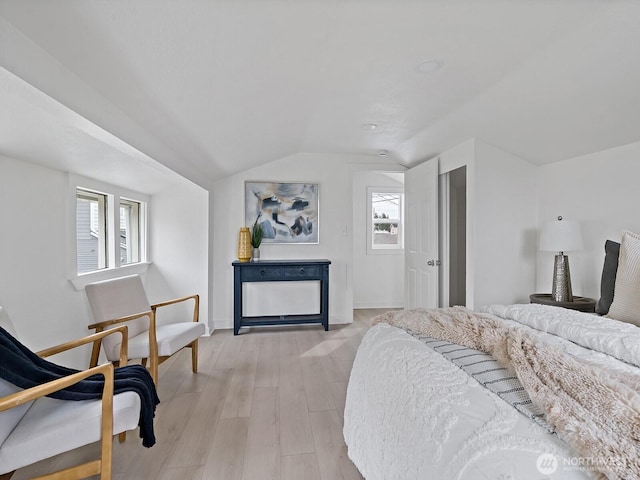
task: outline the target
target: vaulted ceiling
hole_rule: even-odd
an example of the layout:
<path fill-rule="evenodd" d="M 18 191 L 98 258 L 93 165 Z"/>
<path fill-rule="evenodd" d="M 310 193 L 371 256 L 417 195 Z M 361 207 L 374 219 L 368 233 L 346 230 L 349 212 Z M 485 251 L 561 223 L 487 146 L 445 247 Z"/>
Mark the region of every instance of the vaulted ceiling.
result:
<path fill-rule="evenodd" d="M 155 160 L 203 185 L 245 169 L 300 152 L 375 154 L 382 150 L 399 163 L 410 166 L 475 136 L 541 165 L 640 140 L 640 2 L 613 0 L 179 0 L 0 0 L 0 98 L 5 113 L 0 113 L 0 153 L 30 160 L 46 151 L 60 162 L 85 162 L 118 157 L 123 165 L 130 154 L 143 164 Z M 35 120 L 44 111 L 48 120 Z"/>

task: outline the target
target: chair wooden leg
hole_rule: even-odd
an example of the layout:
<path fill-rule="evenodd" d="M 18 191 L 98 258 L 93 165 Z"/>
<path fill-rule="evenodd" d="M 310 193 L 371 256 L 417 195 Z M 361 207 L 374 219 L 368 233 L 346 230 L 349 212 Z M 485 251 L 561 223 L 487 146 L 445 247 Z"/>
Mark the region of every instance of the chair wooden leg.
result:
<path fill-rule="evenodd" d="M 141 361 L 142 366 L 146 367 L 147 365 L 147 358 L 142 358 Z"/>
<path fill-rule="evenodd" d="M 126 432 L 122 432 L 118 434 L 119 443 L 124 443 L 126 440 Z"/>
<path fill-rule="evenodd" d="M 157 386 L 158 384 L 158 369 L 159 359 L 150 359 L 149 366 L 149 370 L 155 385 Z"/>
<path fill-rule="evenodd" d="M 198 367 L 198 340 L 194 340 L 191 345 L 192 361 L 192 369 L 193 373 L 197 373 Z"/>

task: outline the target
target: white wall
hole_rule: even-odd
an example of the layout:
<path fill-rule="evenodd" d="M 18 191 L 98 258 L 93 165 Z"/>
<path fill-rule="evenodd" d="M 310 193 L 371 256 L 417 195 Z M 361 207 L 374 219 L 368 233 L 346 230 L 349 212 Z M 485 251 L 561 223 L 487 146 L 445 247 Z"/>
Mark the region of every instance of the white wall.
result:
<path fill-rule="evenodd" d="M 580 252 L 568 252 L 570 263 L 573 294 L 598 299 L 600 295 L 600 279 L 604 257 L 604 243 L 608 238 L 619 242 L 624 229 L 640 233 L 640 190 L 639 186 L 640 172 L 640 142 L 544 166 L 538 168 L 539 186 L 539 225 L 560 215 L 580 222 L 583 234 L 584 250 Z M 550 292 L 553 272 L 553 252 L 538 252 L 536 288 L 538 292 Z"/>
<path fill-rule="evenodd" d="M 0 222 L 2 229 L 0 248 L 0 304 L 7 309 L 23 342 L 31 348 L 36 350 L 89 334 L 87 325 L 93 321 L 83 289 L 78 292 L 68 279 L 67 258 L 68 237 L 75 234 L 69 231 L 66 217 L 69 191 L 67 173 L 0 156 Z M 158 268 L 152 268 L 149 276 L 153 279 L 147 291 L 152 299 L 158 297 L 154 287 L 162 285 L 162 292 L 178 296 L 186 291 L 181 284 L 179 288 L 171 278 L 185 279 L 193 275 L 185 289 L 201 291 L 206 301 L 207 289 L 201 278 L 206 278 L 207 260 L 206 238 L 195 240 L 188 235 L 194 230 L 182 231 L 186 226 L 196 224 L 193 215 L 205 215 L 203 221 L 206 225 L 206 194 L 183 186 L 179 193 L 165 197 L 172 200 L 177 213 L 161 211 L 167 206 L 162 194 L 156 207 L 152 196 L 149 208 L 157 210 L 154 216 L 159 222 L 158 229 L 151 227 L 151 232 L 165 238 L 169 253 L 161 247 L 162 237 L 153 243 Z M 89 351 L 85 350 L 65 357 L 62 361 L 79 368 L 88 364 Z M 171 247 L 182 245 L 188 247 L 176 257 Z M 196 227 L 197 235 L 206 235 L 207 226 Z"/>
<path fill-rule="evenodd" d="M 402 307 L 404 303 L 404 252 L 399 252 L 380 254 L 367 254 L 367 245 L 368 216 L 367 212 L 368 200 L 367 187 L 387 187 L 402 188 L 404 184 L 383 173 L 358 171 L 353 176 L 353 271 L 353 302 L 354 308 L 389 308 Z"/>
<path fill-rule="evenodd" d="M 472 139 L 439 155 L 440 174 L 463 166 L 467 166 L 467 259 L 466 304 L 470 309 L 493 303 L 509 303 L 528 302 L 528 295 L 534 292 L 536 273 L 536 167 L 521 158 L 476 139 Z"/>
<path fill-rule="evenodd" d="M 9 313 L 19 336 L 27 345 L 36 350 L 88 334 L 88 308 L 85 304 L 85 300 L 67 279 L 67 243 L 66 214 L 68 185 L 65 173 L 0 156 L 0 223 L 2 227 L 0 250 L 0 303 Z"/>
<path fill-rule="evenodd" d="M 536 219 L 536 167 L 515 155 L 480 141 L 476 141 L 475 188 L 471 201 L 474 205 L 475 217 L 473 226 L 475 274 L 474 308 L 493 303 L 527 303 L 535 285 L 537 232 Z"/>
<path fill-rule="evenodd" d="M 165 191 L 153 195 L 150 211 L 150 251 L 153 262 L 146 275 L 146 286 L 151 303 L 194 294 L 200 294 L 200 320 L 211 330 L 208 305 L 209 289 L 208 273 L 209 225 L 209 193 L 197 185 L 185 182 Z M 188 307 L 179 309 L 184 312 L 193 305 L 189 302 Z M 160 310 L 158 321 L 163 322 Z"/>
<path fill-rule="evenodd" d="M 237 237 L 239 228 L 244 225 L 244 181 L 280 181 L 311 182 L 319 184 L 319 227 L 320 243 L 313 245 L 288 245 L 265 244 L 261 245 L 261 259 L 328 259 L 332 262 L 330 266 L 330 323 L 348 323 L 352 321 L 353 300 L 352 269 L 352 191 L 349 164 L 358 163 L 380 163 L 378 157 L 350 155 L 304 153 L 271 162 L 229 177 L 216 183 L 211 192 L 212 196 L 213 220 L 211 227 L 213 282 L 212 302 L 215 328 L 231 328 L 233 324 L 233 269 L 231 264 L 237 257 Z M 301 309 L 300 313 L 317 309 L 316 285 L 295 285 L 289 282 L 285 285 L 259 285 L 247 294 L 247 308 L 261 310 L 267 302 L 269 308 L 278 309 L 282 314 L 294 307 Z"/>

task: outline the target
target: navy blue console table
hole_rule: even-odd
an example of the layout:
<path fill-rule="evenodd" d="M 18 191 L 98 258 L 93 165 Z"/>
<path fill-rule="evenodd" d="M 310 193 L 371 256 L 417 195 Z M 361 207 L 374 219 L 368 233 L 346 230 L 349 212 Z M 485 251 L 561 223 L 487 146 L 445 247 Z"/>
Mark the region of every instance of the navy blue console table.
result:
<path fill-rule="evenodd" d="M 234 270 L 234 335 L 237 335 L 242 326 L 293 324 L 321 323 L 326 332 L 329 328 L 328 317 L 329 299 L 329 260 L 267 260 L 252 262 L 244 262 L 236 261 L 232 262 Z M 248 317 L 243 315 L 242 307 L 243 303 L 242 284 L 249 282 L 279 282 L 283 281 L 320 281 L 320 314 L 257 316 Z"/>

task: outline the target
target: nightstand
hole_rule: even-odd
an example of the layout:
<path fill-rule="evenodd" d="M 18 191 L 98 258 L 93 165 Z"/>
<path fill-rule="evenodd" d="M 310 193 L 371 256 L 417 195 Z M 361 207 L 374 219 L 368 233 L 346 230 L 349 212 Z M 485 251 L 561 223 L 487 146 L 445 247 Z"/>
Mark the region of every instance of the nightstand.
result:
<path fill-rule="evenodd" d="M 573 302 L 557 302 L 552 299 L 550 294 L 530 294 L 530 302 L 538 304 L 550 305 L 570 309 L 591 313 L 595 312 L 596 300 L 585 297 L 573 296 Z"/>

